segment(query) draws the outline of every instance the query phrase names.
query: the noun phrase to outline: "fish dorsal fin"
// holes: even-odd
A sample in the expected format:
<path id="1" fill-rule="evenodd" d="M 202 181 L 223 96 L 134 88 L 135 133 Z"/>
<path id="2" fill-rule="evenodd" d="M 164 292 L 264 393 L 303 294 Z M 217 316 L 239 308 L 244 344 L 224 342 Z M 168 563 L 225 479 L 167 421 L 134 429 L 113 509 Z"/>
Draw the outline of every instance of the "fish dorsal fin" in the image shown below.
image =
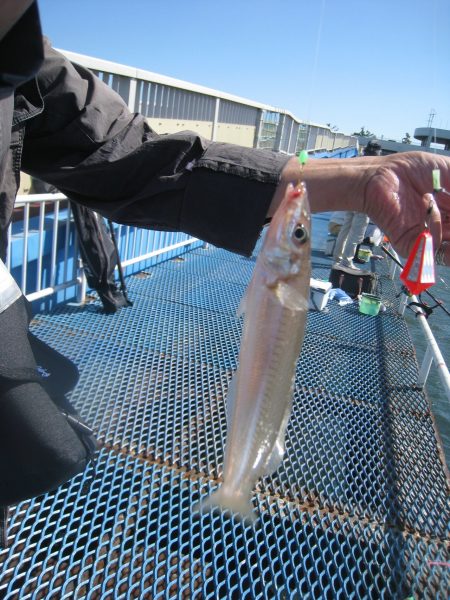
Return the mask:
<path id="1" fill-rule="evenodd" d="M 292 285 L 283 281 L 279 281 L 276 285 L 274 292 L 282 305 L 290 310 L 295 311 L 308 310 L 308 304 L 303 295 L 298 292 Z"/>

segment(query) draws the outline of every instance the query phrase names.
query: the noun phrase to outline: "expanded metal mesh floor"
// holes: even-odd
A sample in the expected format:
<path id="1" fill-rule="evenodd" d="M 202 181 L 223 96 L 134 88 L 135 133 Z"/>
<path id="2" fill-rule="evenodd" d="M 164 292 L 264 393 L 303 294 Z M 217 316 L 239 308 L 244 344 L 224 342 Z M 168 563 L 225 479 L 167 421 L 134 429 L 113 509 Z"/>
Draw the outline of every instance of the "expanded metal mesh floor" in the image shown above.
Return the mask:
<path id="1" fill-rule="evenodd" d="M 380 285 L 387 311 L 377 317 L 362 316 L 354 306 L 341 307 L 330 301 L 327 312 L 309 312 L 305 341 L 297 369 L 294 406 L 287 434 L 287 456 L 276 473 L 258 482 L 253 502 L 260 519 L 252 526 L 219 514 L 193 515 L 192 505 L 215 489 L 221 480 L 226 430 L 224 397 L 238 357 L 241 321 L 234 316 L 255 262 L 210 247 L 201 249 L 128 279 L 133 306 L 114 315 L 103 315 L 97 302 L 82 307 L 63 306 L 51 314 L 38 314 L 33 323 L 34 333 L 77 362 L 82 377 L 71 398 L 83 417 L 94 426 L 102 445 L 95 470 L 79 476 L 54 493 L 13 508 L 8 549 L 0 553 L 0 597 L 9 599 L 242 598 L 386 598 L 448 598 L 450 586 L 448 484 L 426 396 L 414 387 L 417 376 L 416 359 L 404 320 L 395 314 L 396 291 L 390 281 L 382 275 Z M 316 252 L 313 256 L 313 275 L 327 278 L 331 262 Z"/>

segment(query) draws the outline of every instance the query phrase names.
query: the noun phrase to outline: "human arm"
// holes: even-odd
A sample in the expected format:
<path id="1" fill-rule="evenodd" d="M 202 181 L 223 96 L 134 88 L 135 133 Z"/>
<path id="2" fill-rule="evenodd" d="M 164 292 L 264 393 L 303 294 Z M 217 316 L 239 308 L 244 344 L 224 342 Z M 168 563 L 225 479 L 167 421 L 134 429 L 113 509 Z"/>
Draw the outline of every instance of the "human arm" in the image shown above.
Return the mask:
<path id="1" fill-rule="evenodd" d="M 349 159 L 311 159 L 305 166 L 301 175 L 308 188 L 311 207 L 313 212 L 337 210 L 352 210 L 366 213 L 388 236 L 394 247 L 400 255 L 407 256 L 411 249 L 417 236 L 424 228 L 426 220 L 433 236 L 435 249 L 441 249 L 445 264 L 450 265 L 450 195 L 444 191 L 437 192 L 435 196 L 436 204 L 430 194 L 433 190 L 432 171 L 436 168 L 440 169 L 442 189 L 450 189 L 450 157 L 417 151 L 379 157 L 361 157 Z M 289 181 L 299 179 L 300 169 L 297 159 L 291 159 L 284 168 L 280 187 L 274 197 L 270 209 L 271 213 L 276 209 L 285 184 Z M 431 205 L 431 214 L 426 214 Z"/>
<path id="2" fill-rule="evenodd" d="M 299 161 L 278 153 L 210 142 L 191 132 L 160 136 L 150 129 L 142 116 L 131 113 L 119 96 L 82 67 L 72 65 L 61 55 L 46 46 L 46 59 L 37 79 L 44 98 L 44 111 L 27 125 L 23 156 L 24 170 L 55 185 L 75 201 L 85 205 L 116 221 L 156 229 L 182 230 L 222 247 L 245 254 L 250 254 L 266 218 L 273 216 L 288 182 L 298 180 L 300 173 Z M 432 188 L 431 172 L 436 165 L 440 167 L 442 187 L 449 187 L 449 158 L 428 153 L 414 152 L 384 157 L 365 157 L 349 159 L 310 159 L 301 175 L 307 183 L 312 210 L 355 210 L 367 213 L 389 236 L 395 248 L 404 256 L 408 253 L 417 235 L 423 228 L 429 201 L 422 196 Z M 434 208 L 429 220 L 437 249 L 440 242 L 440 212 Z M 442 193 L 436 196 L 439 208 L 448 211 L 448 196 Z M 443 233 L 443 240 L 450 240 L 448 222 Z"/>
<path id="3" fill-rule="evenodd" d="M 153 132 L 142 115 L 131 113 L 117 94 L 82 66 L 73 64 L 46 44 L 44 63 L 36 78 L 43 98 L 42 110 L 27 121 L 22 158 L 22 169 L 35 177 L 53 184 L 75 201 L 88 207 L 117 222 L 162 230 L 181 230 L 224 248 L 244 254 L 251 254 L 266 218 L 267 211 L 280 178 L 280 172 L 288 159 L 285 155 L 228 144 L 213 143 L 192 132 L 181 132 L 169 135 L 159 135 Z M 18 106 L 29 106 L 29 100 L 36 97 L 36 82 L 30 81 L 18 90 Z M 28 102 L 20 101 L 21 93 Z"/>

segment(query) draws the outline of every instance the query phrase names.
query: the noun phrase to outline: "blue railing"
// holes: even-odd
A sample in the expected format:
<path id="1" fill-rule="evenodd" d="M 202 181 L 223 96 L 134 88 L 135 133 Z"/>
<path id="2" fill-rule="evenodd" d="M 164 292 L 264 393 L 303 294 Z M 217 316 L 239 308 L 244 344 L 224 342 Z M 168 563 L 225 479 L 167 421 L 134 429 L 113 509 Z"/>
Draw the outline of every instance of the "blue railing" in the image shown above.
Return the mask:
<path id="1" fill-rule="evenodd" d="M 47 310 L 57 303 L 72 301 L 82 302 L 86 295 L 86 281 L 81 260 L 79 256 L 79 246 L 69 202 L 63 194 L 18 195 L 16 203 L 15 218 L 10 226 L 7 259 L 7 267 L 28 299 L 33 302 L 36 310 Z M 204 243 L 181 232 L 162 232 L 142 229 L 130 226 L 115 225 L 116 238 L 123 267 L 126 275 L 141 271 L 159 262 L 170 259 Z"/>

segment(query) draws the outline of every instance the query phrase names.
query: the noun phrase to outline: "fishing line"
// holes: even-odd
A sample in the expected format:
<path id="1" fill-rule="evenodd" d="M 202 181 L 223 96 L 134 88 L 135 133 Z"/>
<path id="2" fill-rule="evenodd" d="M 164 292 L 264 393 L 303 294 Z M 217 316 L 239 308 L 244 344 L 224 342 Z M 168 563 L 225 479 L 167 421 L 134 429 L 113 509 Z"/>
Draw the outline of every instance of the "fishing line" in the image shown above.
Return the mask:
<path id="1" fill-rule="evenodd" d="M 450 196 L 450 193 L 444 188 L 440 186 L 440 171 L 436 165 L 435 169 L 433 171 L 433 195 L 435 206 L 438 207 L 436 199 L 436 193 L 443 193 Z M 440 275 L 436 278 L 443 284 L 446 289 L 450 289 L 448 285 L 444 279 Z M 436 154 L 436 149 L 434 149 L 434 154 Z"/>
<path id="2" fill-rule="evenodd" d="M 437 63 L 437 28 L 438 6 L 438 0 L 434 0 L 433 30 L 433 39 L 432 50 L 433 54 L 432 59 L 432 94 L 434 98 L 436 95 L 436 91 L 437 87 L 436 83 L 437 79 L 436 67 Z M 435 122 L 434 129 L 434 141 L 435 145 L 434 149 L 434 153 L 436 156 L 436 141 L 437 137 L 436 126 Z"/>
<path id="3" fill-rule="evenodd" d="M 434 166 L 432 170 L 433 201 L 429 206 L 425 220 L 425 228 L 418 235 L 400 275 L 401 280 L 410 293 L 418 296 L 436 282 L 436 268 L 435 263 L 443 264 L 443 250 L 439 250 L 434 254 L 432 237 L 429 228 L 429 221 L 434 205 L 437 209 L 439 205 L 436 199 L 437 194 L 441 192 L 449 194 L 440 184 L 440 170 L 436 159 L 437 151 L 437 133 L 436 122 L 433 127 L 433 122 L 436 112 L 431 108 L 428 125 L 429 149 L 435 157 Z M 435 0 L 434 5 L 432 47 L 432 98 L 436 96 L 436 69 L 437 47 L 437 0 Z M 447 285 L 440 275 L 438 278 L 447 289 Z"/>
<path id="4" fill-rule="evenodd" d="M 311 73 L 311 77 L 310 92 L 308 100 L 306 115 L 307 117 L 307 123 L 310 124 L 311 122 L 311 109 L 313 94 L 314 93 L 317 79 L 318 63 L 319 53 L 321 45 L 321 41 L 323 24 L 324 20 L 325 2 L 327 0 L 322 0 L 321 5 L 318 28 L 317 32 L 314 55 L 313 65 Z"/>

